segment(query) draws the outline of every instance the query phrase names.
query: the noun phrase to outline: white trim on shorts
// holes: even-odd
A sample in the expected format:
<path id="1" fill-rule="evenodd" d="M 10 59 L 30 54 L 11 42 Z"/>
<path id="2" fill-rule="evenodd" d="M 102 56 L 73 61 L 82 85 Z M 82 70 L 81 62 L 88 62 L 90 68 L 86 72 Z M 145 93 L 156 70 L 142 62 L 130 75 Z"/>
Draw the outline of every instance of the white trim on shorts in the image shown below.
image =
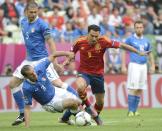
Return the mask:
<path id="1" fill-rule="evenodd" d="M 147 64 L 142 64 L 132 63 L 133 62 L 129 63 L 128 68 L 127 84 L 127 88 L 130 89 L 147 89 Z"/>

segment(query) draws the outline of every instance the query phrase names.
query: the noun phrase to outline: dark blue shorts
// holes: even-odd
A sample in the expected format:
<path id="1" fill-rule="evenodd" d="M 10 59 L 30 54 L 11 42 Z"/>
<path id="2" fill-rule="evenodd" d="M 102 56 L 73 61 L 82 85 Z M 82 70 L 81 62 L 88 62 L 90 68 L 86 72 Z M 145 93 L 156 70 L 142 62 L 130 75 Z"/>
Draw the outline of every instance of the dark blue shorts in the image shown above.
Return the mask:
<path id="1" fill-rule="evenodd" d="M 94 94 L 101 93 L 105 93 L 104 86 L 104 77 L 102 76 L 92 75 L 84 73 L 79 73 L 78 76 L 84 78 L 86 81 L 87 85 L 90 85 L 91 87 L 92 93 Z"/>

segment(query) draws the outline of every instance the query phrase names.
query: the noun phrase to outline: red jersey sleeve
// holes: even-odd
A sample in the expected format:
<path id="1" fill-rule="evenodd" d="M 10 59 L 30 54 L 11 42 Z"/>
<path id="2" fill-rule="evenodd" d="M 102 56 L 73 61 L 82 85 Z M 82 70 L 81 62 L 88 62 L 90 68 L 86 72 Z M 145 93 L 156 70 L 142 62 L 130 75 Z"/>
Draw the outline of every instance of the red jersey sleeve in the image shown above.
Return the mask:
<path id="1" fill-rule="evenodd" d="M 71 51 L 75 53 L 76 54 L 79 49 L 79 41 L 78 43 L 77 39 L 71 48 Z"/>
<path id="2" fill-rule="evenodd" d="M 107 48 L 119 48 L 120 46 L 120 42 L 114 40 L 108 39 L 105 35 L 103 38 Z"/>

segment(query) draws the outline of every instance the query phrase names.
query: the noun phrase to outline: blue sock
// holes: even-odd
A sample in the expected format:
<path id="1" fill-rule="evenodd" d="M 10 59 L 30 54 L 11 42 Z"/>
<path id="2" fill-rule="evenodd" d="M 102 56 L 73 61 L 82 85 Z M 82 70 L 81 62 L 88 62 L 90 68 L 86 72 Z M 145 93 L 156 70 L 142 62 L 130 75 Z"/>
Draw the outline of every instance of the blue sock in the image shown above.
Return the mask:
<path id="1" fill-rule="evenodd" d="M 137 111 L 140 100 L 140 97 L 139 96 L 135 96 L 136 100 L 135 98 L 135 113 Z"/>
<path id="2" fill-rule="evenodd" d="M 136 102 L 135 104 L 136 100 L 136 96 L 132 95 L 128 95 L 128 110 L 134 112 L 135 112 L 135 108 Z"/>
<path id="3" fill-rule="evenodd" d="M 18 91 L 14 93 L 13 94 L 14 98 L 19 109 L 20 114 L 21 113 L 24 113 L 24 104 L 23 95 L 20 89 L 19 91 Z"/>
<path id="4" fill-rule="evenodd" d="M 77 96 L 78 98 L 78 94 L 76 90 L 70 86 L 67 87 L 67 91 L 68 91 Z"/>
<path id="5" fill-rule="evenodd" d="M 70 109 L 67 109 L 63 115 L 62 118 L 63 121 L 68 121 L 70 117 L 72 114 L 70 111 Z"/>

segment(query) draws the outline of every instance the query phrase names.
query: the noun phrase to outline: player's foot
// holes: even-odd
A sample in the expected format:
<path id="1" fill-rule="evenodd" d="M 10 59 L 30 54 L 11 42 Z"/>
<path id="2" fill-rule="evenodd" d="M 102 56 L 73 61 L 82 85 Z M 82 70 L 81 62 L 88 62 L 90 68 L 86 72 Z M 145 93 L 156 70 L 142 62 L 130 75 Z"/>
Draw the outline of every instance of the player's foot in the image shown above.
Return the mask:
<path id="1" fill-rule="evenodd" d="M 135 114 L 131 111 L 129 111 L 127 115 L 129 117 L 133 117 L 134 115 Z"/>
<path id="2" fill-rule="evenodd" d="M 97 124 L 98 125 L 103 125 L 103 123 L 98 114 L 96 110 L 91 106 L 88 107 L 87 108 L 86 106 L 85 111 L 90 114 Z"/>
<path id="3" fill-rule="evenodd" d="M 59 118 L 58 121 L 60 123 L 64 123 L 70 125 L 75 125 L 75 124 L 74 120 L 70 119 L 66 121 L 62 120 L 62 118 Z"/>
<path id="4" fill-rule="evenodd" d="M 103 125 L 103 122 L 99 116 L 97 116 L 93 118 L 97 124 L 98 125 L 100 126 Z"/>
<path id="5" fill-rule="evenodd" d="M 91 115 L 92 117 L 93 118 L 97 116 L 98 116 L 98 114 L 96 110 L 91 106 L 87 107 L 85 107 L 85 111 Z"/>
<path id="6" fill-rule="evenodd" d="M 16 126 L 24 122 L 25 120 L 24 115 L 19 115 L 16 119 L 12 124 L 12 126 Z"/>
<path id="7" fill-rule="evenodd" d="M 136 111 L 134 114 L 134 116 L 140 116 L 140 113 Z"/>

